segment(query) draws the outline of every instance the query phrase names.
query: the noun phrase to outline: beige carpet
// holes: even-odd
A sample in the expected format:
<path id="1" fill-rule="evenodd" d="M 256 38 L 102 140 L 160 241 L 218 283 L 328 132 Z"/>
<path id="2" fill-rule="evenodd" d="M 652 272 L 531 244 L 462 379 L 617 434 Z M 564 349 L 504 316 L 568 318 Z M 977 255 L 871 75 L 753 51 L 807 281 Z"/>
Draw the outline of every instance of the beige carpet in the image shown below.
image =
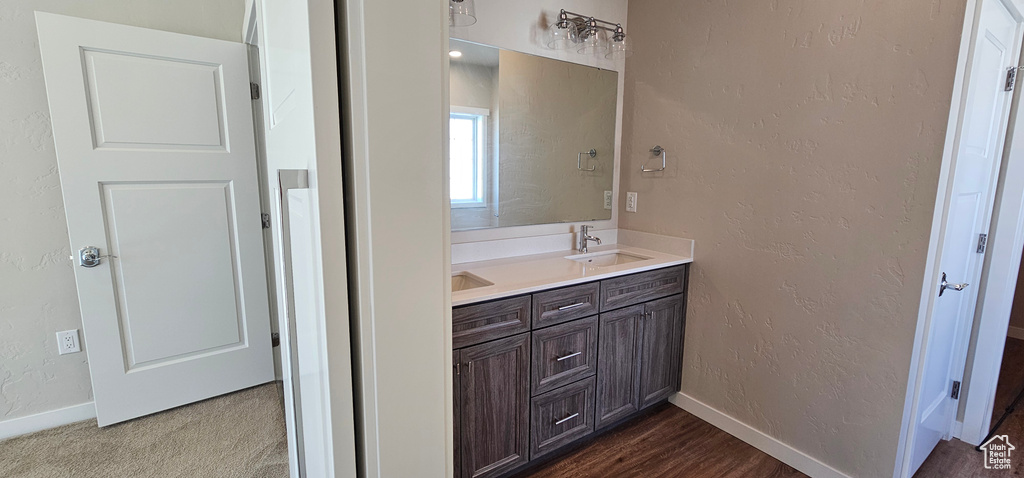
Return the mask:
<path id="1" fill-rule="evenodd" d="M 282 396 L 279 384 L 271 383 L 101 429 L 91 420 L 19 437 L 0 442 L 0 477 L 62 478 L 143 477 L 171 477 L 263 478 L 288 476 L 286 433 L 283 414 Z"/>

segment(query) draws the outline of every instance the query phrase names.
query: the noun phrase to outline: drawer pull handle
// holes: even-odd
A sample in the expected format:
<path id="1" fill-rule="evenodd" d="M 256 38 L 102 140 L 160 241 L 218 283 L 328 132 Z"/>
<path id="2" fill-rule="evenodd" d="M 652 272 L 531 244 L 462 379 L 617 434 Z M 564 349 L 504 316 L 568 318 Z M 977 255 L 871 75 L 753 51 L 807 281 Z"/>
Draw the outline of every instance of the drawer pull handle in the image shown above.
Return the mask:
<path id="1" fill-rule="evenodd" d="M 558 308 L 559 311 L 567 310 L 587 305 L 589 303 L 585 302 L 579 302 L 581 303 L 576 303 L 564 306 Z"/>
<path id="2" fill-rule="evenodd" d="M 582 354 L 582 352 L 576 352 L 565 356 L 559 357 L 556 358 L 556 361 L 562 361 Z"/>
<path id="3" fill-rule="evenodd" d="M 559 425 L 563 423 L 579 416 L 579 413 L 575 413 L 565 418 L 558 420 L 554 422 L 555 425 Z"/>

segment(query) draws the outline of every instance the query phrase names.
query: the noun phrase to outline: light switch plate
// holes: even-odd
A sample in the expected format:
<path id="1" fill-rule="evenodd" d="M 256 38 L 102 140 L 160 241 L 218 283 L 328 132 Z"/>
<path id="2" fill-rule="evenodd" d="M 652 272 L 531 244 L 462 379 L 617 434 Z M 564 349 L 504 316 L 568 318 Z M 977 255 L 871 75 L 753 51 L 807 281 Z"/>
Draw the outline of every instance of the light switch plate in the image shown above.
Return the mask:
<path id="1" fill-rule="evenodd" d="M 636 192 L 627 192 L 626 207 L 626 212 L 637 212 L 637 202 L 638 198 Z"/>
<path id="2" fill-rule="evenodd" d="M 75 353 L 81 351 L 79 340 L 78 329 L 59 332 L 57 334 L 58 346 L 60 355 Z"/>
<path id="3" fill-rule="evenodd" d="M 608 210 L 612 209 L 612 191 L 604 191 L 604 209 Z"/>

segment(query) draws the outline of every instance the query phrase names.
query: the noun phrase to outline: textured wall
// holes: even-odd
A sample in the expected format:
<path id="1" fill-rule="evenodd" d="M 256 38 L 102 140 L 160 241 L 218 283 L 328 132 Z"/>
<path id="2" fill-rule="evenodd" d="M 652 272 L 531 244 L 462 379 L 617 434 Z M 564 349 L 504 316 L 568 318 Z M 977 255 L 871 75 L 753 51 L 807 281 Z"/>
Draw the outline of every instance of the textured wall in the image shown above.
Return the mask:
<path id="1" fill-rule="evenodd" d="M 0 210 L 0 421 L 87 402 L 92 399 L 86 353 L 58 356 L 55 332 L 82 327 L 71 263 L 67 259 L 70 253 L 55 153 L 52 140 L 33 11 L 37 10 L 235 41 L 241 38 L 244 0 L 180 0 L 172 2 L 157 0 L 122 1 L 118 0 L 3 0 L 0 4 L 0 126 L 0 204 L 5 205 Z"/>
<path id="2" fill-rule="evenodd" d="M 503 50 L 500 54 L 498 81 L 500 118 L 498 156 L 499 207 L 498 226 L 509 226 L 609 219 L 612 211 L 604 209 L 604 191 L 611 191 L 613 183 L 616 109 L 618 76 L 615 72 Z M 584 156 L 583 168 L 597 167 L 595 171 L 582 171 L 577 168 L 578 152 L 597 150 L 597 157 Z"/>
<path id="3" fill-rule="evenodd" d="M 622 213 L 620 227 L 696 239 L 686 340 L 682 391 L 844 472 L 857 476 L 888 476 L 892 473 L 963 15 L 964 3 L 948 0 L 829 2 L 806 0 L 676 2 L 668 0 L 636 0 L 629 3 L 630 30 L 637 52 L 626 64 L 622 190 L 639 192 L 638 213 Z M 656 142 L 669 150 L 668 171 L 644 176 L 636 171 Z"/>

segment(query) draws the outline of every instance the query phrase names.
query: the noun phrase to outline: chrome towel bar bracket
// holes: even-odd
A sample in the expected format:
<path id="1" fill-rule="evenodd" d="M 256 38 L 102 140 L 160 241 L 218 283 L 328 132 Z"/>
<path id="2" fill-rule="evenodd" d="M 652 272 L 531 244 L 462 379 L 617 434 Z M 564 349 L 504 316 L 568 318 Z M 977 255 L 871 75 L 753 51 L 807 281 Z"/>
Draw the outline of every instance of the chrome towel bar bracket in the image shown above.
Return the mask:
<path id="1" fill-rule="evenodd" d="M 641 168 L 641 172 L 658 172 L 666 170 L 666 150 L 657 144 L 656 146 L 649 151 L 655 155 L 661 155 L 662 164 L 660 169 L 650 169 L 646 168 L 646 161 L 642 164 Z"/>
<path id="2" fill-rule="evenodd" d="M 584 169 L 582 166 L 582 156 L 585 154 L 589 155 L 592 158 L 596 157 L 597 153 L 597 152 L 594 148 L 587 152 L 578 152 L 578 161 L 577 166 L 579 170 L 584 171 L 596 171 L 596 166 L 593 166 L 588 169 Z"/>

